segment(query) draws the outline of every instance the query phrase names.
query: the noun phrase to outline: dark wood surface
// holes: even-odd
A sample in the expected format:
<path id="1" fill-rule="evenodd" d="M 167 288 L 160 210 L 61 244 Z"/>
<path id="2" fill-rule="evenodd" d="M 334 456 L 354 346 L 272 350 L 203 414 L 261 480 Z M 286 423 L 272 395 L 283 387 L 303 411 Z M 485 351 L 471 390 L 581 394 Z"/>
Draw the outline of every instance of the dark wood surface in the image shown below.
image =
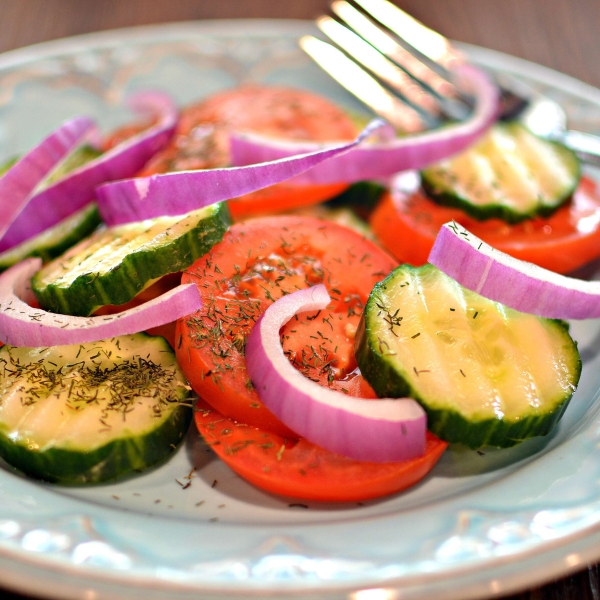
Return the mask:
<path id="1" fill-rule="evenodd" d="M 488 47 L 531 60 L 566 73 L 600 88 L 600 69 L 598 65 L 600 54 L 600 0 L 395 0 L 397 4 L 427 24 L 450 38 Z M 281 18 L 312 19 L 327 11 L 328 0 L 0 0 L 0 52 L 44 41 L 90 32 L 145 24 L 217 18 Z M 598 565 L 592 565 L 574 574 L 551 583 L 507 597 L 511 600 L 600 600 L 600 573 Z M 10 600 L 24 600 L 23 596 L 6 593 L 0 597 Z"/>
<path id="2" fill-rule="evenodd" d="M 600 87 L 600 70 L 597 65 L 600 54 L 600 2 L 596 0 L 395 0 L 398 4 L 425 23 L 451 38 L 488 47 L 528 59 L 564 72 Z M 312 19 L 326 11 L 329 0 L 0 0 L 0 52 L 42 41 L 94 31 L 144 24 L 196 19 L 231 18 L 283 18 Z"/>

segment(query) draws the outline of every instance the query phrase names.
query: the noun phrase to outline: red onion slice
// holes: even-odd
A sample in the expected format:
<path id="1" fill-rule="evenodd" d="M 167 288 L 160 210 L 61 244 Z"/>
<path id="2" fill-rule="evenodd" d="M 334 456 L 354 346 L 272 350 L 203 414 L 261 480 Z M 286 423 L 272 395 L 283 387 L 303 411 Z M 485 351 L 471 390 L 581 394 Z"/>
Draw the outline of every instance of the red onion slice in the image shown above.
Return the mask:
<path id="1" fill-rule="evenodd" d="M 169 141 L 175 129 L 178 114 L 175 104 L 167 95 L 156 92 L 143 92 L 134 95 L 128 99 L 129 106 L 137 112 L 158 115 L 157 123 L 150 128 L 126 140 L 96 159 L 71 172 L 61 179 L 33 196 L 27 206 L 12 223 L 0 242 L 0 252 L 10 248 L 43 231 L 69 216 L 90 202 L 95 199 L 95 188 L 103 182 L 134 176 L 153 155 Z"/>
<path id="2" fill-rule="evenodd" d="M 89 135 L 94 125 L 90 118 L 78 117 L 64 123 L 54 131 L 34 148 L 26 154 L 0 178 L 0 197 L 2 201 L 0 205 L 0 237 L 7 232 L 10 225 L 21 211 L 31 202 L 32 194 L 36 188 L 70 152 L 84 141 L 85 137 Z"/>
<path id="3" fill-rule="evenodd" d="M 353 141 L 312 151 L 306 154 L 292 156 L 265 163 L 239 167 L 177 172 L 156 175 L 105 184 L 97 189 L 99 209 L 104 220 L 110 226 L 164 216 L 177 216 L 217 202 L 237 197 L 286 180 L 340 154 L 347 152 L 362 142 L 377 129 L 384 126 L 383 122 L 375 120 Z"/>
<path id="4" fill-rule="evenodd" d="M 483 72 L 471 65 L 465 64 L 454 70 L 458 86 L 465 91 L 472 94 L 476 103 L 472 116 L 466 121 L 431 131 L 395 139 L 388 142 L 365 145 L 352 152 L 336 158 L 295 178 L 294 184 L 325 184 L 343 182 L 352 182 L 387 177 L 395 173 L 411 169 L 419 169 L 460 151 L 471 145 L 497 119 L 499 94 L 497 88 Z M 246 134 L 231 135 L 232 162 L 237 165 L 245 165 L 273 160 L 292 155 L 317 150 L 319 144 L 292 143 Z"/>
<path id="5" fill-rule="evenodd" d="M 572 319 L 600 318 L 600 282 L 581 280 L 564 276 L 527 262 L 512 257 L 490 246 L 456 223 L 447 223 L 440 229 L 429 257 L 430 262 L 463 286 L 485 297 L 520 311 L 548 318 Z"/>
<path id="6" fill-rule="evenodd" d="M 283 352 L 279 335 L 280 328 L 297 313 L 325 309 L 331 300 L 325 287 L 321 284 L 283 297 L 269 307 L 253 328 L 246 344 L 246 360 L 249 376 L 262 401 L 285 424 L 307 440 L 330 451 L 358 460 L 384 462 L 412 459 L 423 455 L 425 451 L 426 415 L 420 405 L 412 399 L 395 399 L 367 400 L 347 396 L 343 393 L 328 389 L 306 378 L 292 366 Z"/>
<path id="7" fill-rule="evenodd" d="M 31 307 L 26 301 L 31 299 L 33 295 L 29 286 L 31 277 L 41 266 L 41 259 L 31 258 L 23 261 L 0 275 L 0 342 L 16 346 L 40 347 L 84 343 L 142 331 L 168 323 L 199 310 L 201 306 L 201 299 L 196 284 L 182 285 L 140 306 L 112 315 L 89 317 L 77 317 L 52 313 Z"/>

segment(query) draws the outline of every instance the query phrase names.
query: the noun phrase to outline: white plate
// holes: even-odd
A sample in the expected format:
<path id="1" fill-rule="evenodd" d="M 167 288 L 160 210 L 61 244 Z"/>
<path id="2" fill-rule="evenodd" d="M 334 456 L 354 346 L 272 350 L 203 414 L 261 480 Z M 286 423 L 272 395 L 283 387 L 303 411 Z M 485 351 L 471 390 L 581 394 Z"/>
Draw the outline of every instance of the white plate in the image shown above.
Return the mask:
<path id="1" fill-rule="evenodd" d="M 554 578 L 600 557 L 600 419 L 596 402 L 600 385 L 600 329 L 594 321 L 572 325 L 585 362 L 581 385 L 556 432 L 547 439 L 531 440 L 514 449 L 481 453 L 456 449 L 446 453 L 429 478 L 406 493 L 362 504 L 290 506 L 291 501 L 264 494 L 244 482 L 198 444 L 193 433 L 171 462 L 156 471 L 121 484 L 84 489 L 63 488 L 40 484 L 0 469 L 0 581 L 23 591 L 63 599 L 137 598 L 173 600 L 202 597 L 277 596 L 344 598 L 382 600 L 397 598 L 470 598 L 506 592 Z M 355 108 L 354 101 L 297 49 L 296 37 L 313 29 L 310 23 L 275 21 L 233 21 L 180 24 L 118 31 L 45 44 L 0 56 L 0 159 L 25 150 L 64 119 L 78 113 L 93 115 L 107 130 L 129 119 L 122 100 L 132 91 L 144 88 L 165 88 L 183 104 L 224 87 L 255 80 L 308 87 Z M 533 64 L 485 50 L 467 47 L 473 59 L 490 68 L 510 73 L 557 99 L 567 108 L 574 127 L 590 131 L 600 129 L 600 91 L 572 79 Z M 187 490 L 176 482 L 188 474 L 192 464 L 198 468 Z"/>

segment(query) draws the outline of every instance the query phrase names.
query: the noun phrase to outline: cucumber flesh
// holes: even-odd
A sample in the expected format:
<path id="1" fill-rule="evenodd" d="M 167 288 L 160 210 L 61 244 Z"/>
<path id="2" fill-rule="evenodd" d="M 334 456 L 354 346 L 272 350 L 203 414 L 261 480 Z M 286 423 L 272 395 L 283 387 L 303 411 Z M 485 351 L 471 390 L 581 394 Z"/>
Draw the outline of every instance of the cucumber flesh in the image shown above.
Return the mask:
<path id="1" fill-rule="evenodd" d="M 96 204 L 92 203 L 71 215 L 45 231 L 5 251 L 0 253 L 0 272 L 5 270 L 26 258 L 35 256 L 42 258 L 43 262 L 47 262 L 59 256 L 75 244 L 92 233 L 102 222 Z"/>
<path id="2" fill-rule="evenodd" d="M 164 338 L 138 334 L 88 344 L 47 348 L 18 348 L 5 346 L 0 349 L 0 364 L 3 374 L 0 384 L 0 454 L 6 461 L 27 474 L 48 481 L 69 484 L 98 483 L 133 474 L 164 460 L 183 438 L 191 419 L 191 407 L 185 404 L 190 390 L 176 362 L 174 353 Z"/>
<path id="3" fill-rule="evenodd" d="M 90 203 L 89 205 L 77 211 L 54 226 L 26 241 L 0 253 L 0 272 L 5 270 L 24 259 L 30 257 L 40 257 L 45 263 L 59 256 L 72 246 L 93 232 L 102 221 L 95 203 Z M 61 178 L 69 172 L 100 156 L 102 152 L 88 145 L 78 148 L 63 161 L 44 183 L 44 187 Z M 0 166 L 0 177 L 17 162 L 18 158 L 12 158 Z"/>
<path id="4" fill-rule="evenodd" d="M 4 161 L 0 166 L 0 176 L 4 175 L 19 159 L 18 157 L 11 157 L 11 158 Z"/>
<path id="5" fill-rule="evenodd" d="M 50 175 L 44 184 L 49 185 L 59 180 L 70 172 L 97 158 L 102 155 L 102 151 L 89 145 L 84 145 L 79 147 L 66 157 Z"/>
<path id="6" fill-rule="evenodd" d="M 85 145 L 77 148 L 62 161 L 50 174 L 43 184 L 47 185 L 60 179 L 68 173 L 80 167 L 103 154 L 100 150 L 89 145 Z M 21 157 L 12 157 L 4 161 L 0 166 L 0 176 L 7 172 Z"/>
<path id="7" fill-rule="evenodd" d="M 580 356 L 565 323 L 518 312 L 486 299 L 466 289 L 431 265 L 416 268 L 403 264 L 375 287 L 367 303 L 356 337 L 356 356 L 361 372 L 380 397 L 411 396 L 422 404 L 428 415 L 428 428 L 442 439 L 476 448 L 485 445 L 509 447 L 529 437 L 547 434 L 560 418 L 577 385 L 581 370 Z"/>
<path id="8" fill-rule="evenodd" d="M 32 288 L 42 308 L 56 313 L 86 316 L 104 305 L 119 305 L 129 301 L 158 278 L 184 269 L 209 251 L 212 246 L 220 241 L 229 225 L 230 219 L 226 203 L 219 203 L 178 217 L 163 217 L 101 230 L 72 248 L 63 255 L 41 269 L 32 279 Z"/>
<path id="9" fill-rule="evenodd" d="M 580 162 L 573 152 L 561 144 L 540 138 L 531 133 L 520 122 L 497 123 L 474 147 L 421 171 L 423 188 L 432 199 L 440 204 L 457 207 L 476 219 L 483 220 L 496 217 L 512 223 L 539 216 L 547 217 L 569 200 L 578 184 L 580 176 Z"/>

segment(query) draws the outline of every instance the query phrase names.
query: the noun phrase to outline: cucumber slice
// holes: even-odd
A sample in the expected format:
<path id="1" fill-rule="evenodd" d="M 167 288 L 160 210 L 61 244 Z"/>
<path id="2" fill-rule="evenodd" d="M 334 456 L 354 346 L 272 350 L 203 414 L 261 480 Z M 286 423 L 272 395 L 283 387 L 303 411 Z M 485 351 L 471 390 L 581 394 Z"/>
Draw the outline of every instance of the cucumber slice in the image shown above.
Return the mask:
<path id="1" fill-rule="evenodd" d="M 7 159 L 4 163 L 0 165 L 0 176 L 4 175 L 19 159 L 19 157 L 12 157 L 9 159 Z"/>
<path id="2" fill-rule="evenodd" d="M 104 305 L 118 305 L 129 301 L 156 279 L 164 275 L 182 270 L 209 251 L 212 246 L 221 240 L 231 221 L 226 203 L 219 203 L 181 216 L 163 217 L 101 230 L 72 248 L 63 255 L 41 269 L 32 280 L 32 287 L 43 309 L 58 313 L 85 316 Z"/>
<path id="3" fill-rule="evenodd" d="M 0 272 L 5 270 L 26 258 L 36 256 L 42 258 L 43 262 L 47 262 L 59 256 L 72 246 L 93 232 L 101 222 L 101 219 L 96 204 L 92 203 L 68 217 L 42 233 L 20 244 L 0 253 Z"/>
<path id="4" fill-rule="evenodd" d="M 89 145 L 85 145 L 78 148 L 65 158 L 65 159 L 49 176 L 45 183 L 47 185 L 57 181 L 70 172 L 80 167 L 94 159 L 102 155 L 102 151 Z"/>
<path id="5" fill-rule="evenodd" d="M 9 463 L 27 474 L 47 481 L 69 484 L 97 483 L 133 474 L 163 461 L 183 438 L 191 419 L 191 406 L 185 404 L 189 388 L 176 362 L 174 353 L 164 338 L 138 334 L 88 344 L 47 348 L 18 348 L 5 346 L 0 349 L 0 364 L 3 374 L 0 384 L 0 455 Z"/>
<path id="6" fill-rule="evenodd" d="M 570 198 L 578 184 L 580 176 L 580 162 L 573 152 L 558 142 L 552 142 L 535 136 L 520 123 L 497 123 L 475 146 L 468 150 L 425 169 L 421 174 L 423 188 L 432 199 L 440 204 L 457 207 L 478 220 L 483 220 L 496 217 L 512 223 L 539 216 L 548 217 Z"/>
<path id="7" fill-rule="evenodd" d="M 379 201 L 386 188 L 377 182 L 369 181 L 363 181 L 352 184 L 348 189 L 325 203 L 326 207 L 334 209 L 341 208 L 349 208 L 355 212 L 361 219 L 367 219 Z"/>
<path id="8" fill-rule="evenodd" d="M 59 256 L 69 248 L 94 231 L 101 222 L 100 216 L 96 204 L 90 204 L 42 233 L 0 254 L 0 273 L 26 258 L 36 256 L 47 262 Z M 61 178 L 69 172 L 100 156 L 101 152 L 93 147 L 85 145 L 77 149 L 65 159 L 44 183 L 46 185 Z M 0 176 L 6 172 L 17 162 L 18 158 L 12 158 L 0 166 Z"/>
<path id="9" fill-rule="evenodd" d="M 411 396 L 422 404 L 428 415 L 428 429 L 442 439 L 476 448 L 486 445 L 508 447 L 530 437 L 547 434 L 561 417 L 579 381 L 581 362 L 576 344 L 569 335 L 567 325 L 562 321 L 545 319 L 512 310 L 466 289 L 431 265 L 419 267 L 401 265 L 375 287 L 368 300 L 357 333 L 355 352 L 360 370 L 379 396 L 394 397 Z"/>
<path id="10" fill-rule="evenodd" d="M 51 183 L 58 180 L 71 171 L 100 156 L 103 153 L 98 149 L 88 145 L 84 145 L 76 149 L 62 161 L 54 171 L 50 175 L 45 182 L 45 184 Z M 19 159 L 19 157 L 12 157 L 0 165 L 0 176 L 9 170 Z"/>

